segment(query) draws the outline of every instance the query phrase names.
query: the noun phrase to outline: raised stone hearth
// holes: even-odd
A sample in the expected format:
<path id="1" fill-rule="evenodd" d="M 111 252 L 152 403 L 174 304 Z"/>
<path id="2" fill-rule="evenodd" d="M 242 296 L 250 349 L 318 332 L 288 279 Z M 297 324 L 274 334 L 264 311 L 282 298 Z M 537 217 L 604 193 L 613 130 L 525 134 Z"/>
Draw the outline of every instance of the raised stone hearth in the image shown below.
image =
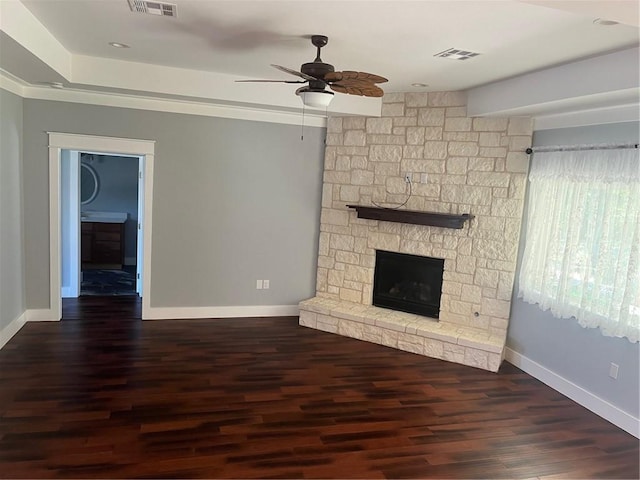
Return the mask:
<path id="1" fill-rule="evenodd" d="M 492 336 L 480 330 L 466 329 L 445 324 L 418 315 L 399 312 L 377 307 L 316 297 L 300 303 L 300 325 L 346 336 L 418 354 L 459 363 L 492 371 L 497 371 L 501 362 L 504 339 L 499 336 Z"/>
<path id="2" fill-rule="evenodd" d="M 496 372 L 503 357 L 508 325 L 529 159 L 524 150 L 531 145 L 532 123 L 529 118 L 471 118 L 466 115 L 466 95 L 462 92 L 432 92 L 428 93 L 395 93 L 384 95 L 381 118 L 351 117 L 332 117 L 328 120 L 316 290 L 316 296 L 299 304 L 301 325 Z M 444 259 L 439 320 L 371 306 L 376 250 L 381 250 Z M 401 206 L 401 210 L 441 214 L 443 218 L 465 219 L 454 224 L 402 220 L 402 216 L 382 217 L 378 208 Z M 373 217 L 351 209 L 347 205 L 373 211 Z M 411 185 L 404 180 L 408 173 Z"/>

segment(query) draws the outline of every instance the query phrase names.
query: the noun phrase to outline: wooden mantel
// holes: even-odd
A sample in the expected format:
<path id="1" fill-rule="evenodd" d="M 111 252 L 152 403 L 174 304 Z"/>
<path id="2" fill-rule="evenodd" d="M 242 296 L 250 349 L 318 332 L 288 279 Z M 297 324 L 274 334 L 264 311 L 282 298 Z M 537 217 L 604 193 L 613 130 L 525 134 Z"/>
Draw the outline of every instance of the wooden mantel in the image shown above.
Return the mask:
<path id="1" fill-rule="evenodd" d="M 465 221 L 472 219 L 475 216 L 468 214 L 463 214 L 459 215 L 439 213 L 376 207 L 357 205 L 345 205 L 348 207 L 356 210 L 358 218 L 387 221 L 391 222 L 433 226 L 456 229 L 463 229 Z"/>

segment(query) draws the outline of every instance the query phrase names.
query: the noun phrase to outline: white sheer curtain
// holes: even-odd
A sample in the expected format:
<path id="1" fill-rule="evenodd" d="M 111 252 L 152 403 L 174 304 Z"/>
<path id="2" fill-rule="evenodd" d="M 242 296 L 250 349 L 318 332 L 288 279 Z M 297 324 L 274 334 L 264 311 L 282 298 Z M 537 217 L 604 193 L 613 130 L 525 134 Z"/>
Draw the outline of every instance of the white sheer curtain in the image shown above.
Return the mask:
<path id="1" fill-rule="evenodd" d="M 638 342 L 640 337 L 640 159 L 637 149 L 595 149 L 534 153 L 529 178 L 530 182 L 525 247 L 519 279 L 519 296 L 529 303 L 535 303 L 559 318 L 575 317 L 583 327 L 599 327 L 605 336 L 627 337 L 631 342 Z"/>

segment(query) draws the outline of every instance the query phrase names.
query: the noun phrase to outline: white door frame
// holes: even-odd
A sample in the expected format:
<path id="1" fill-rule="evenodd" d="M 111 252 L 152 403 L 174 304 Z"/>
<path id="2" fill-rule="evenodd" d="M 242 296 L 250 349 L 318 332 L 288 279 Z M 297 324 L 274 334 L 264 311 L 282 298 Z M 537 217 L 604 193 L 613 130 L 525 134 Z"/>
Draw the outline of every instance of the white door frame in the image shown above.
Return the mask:
<path id="1" fill-rule="evenodd" d="M 80 263 L 80 172 L 80 152 L 71 150 L 65 150 L 68 154 L 68 162 L 66 174 L 61 171 L 61 188 L 64 184 L 68 192 L 62 192 L 61 199 L 62 208 L 61 215 L 61 261 L 62 278 L 65 274 L 65 264 L 67 270 L 68 284 L 61 287 L 61 294 L 63 298 L 74 298 L 79 296 L 81 280 Z M 65 193 L 67 197 L 67 204 L 65 208 L 64 204 Z M 65 158 L 63 153 L 61 160 Z"/>
<path id="2" fill-rule="evenodd" d="M 145 157 L 141 156 L 138 159 L 138 171 L 137 204 L 138 216 L 137 214 L 136 237 L 136 293 L 142 297 L 144 290 L 143 280 L 146 274 L 143 267 L 144 257 L 144 228 L 146 228 L 144 207 L 145 209 L 145 199 L 144 195 L 145 189 Z"/>
<path id="3" fill-rule="evenodd" d="M 82 163 L 80 155 L 83 153 L 100 155 L 104 152 L 81 152 L 73 150 L 62 149 L 61 157 L 63 168 L 65 159 L 69 161 L 66 173 L 64 167 L 61 172 L 61 216 L 62 220 L 61 241 L 62 261 L 61 268 L 63 281 L 61 290 L 62 298 L 77 298 L 80 294 L 82 277 L 81 258 L 81 193 L 80 178 Z M 137 163 L 136 198 L 137 217 L 136 226 L 136 292 L 142 297 L 143 262 L 144 242 L 144 200 L 142 196 L 144 191 L 144 156 L 132 156 L 119 153 L 117 158 L 128 159 Z M 65 285 L 65 271 L 68 272 L 67 285 Z M 69 157 L 64 157 L 66 152 Z"/>
<path id="4" fill-rule="evenodd" d="M 144 193 L 143 268 L 143 276 L 142 319 L 148 318 L 150 306 L 150 274 L 152 219 L 153 174 L 155 148 L 155 141 L 52 132 L 47 132 L 49 137 L 49 237 L 50 307 L 52 320 L 60 320 L 62 316 L 61 287 L 61 210 L 60 199 L 61 177 L 61 153 L 63 149 L 72 150 L 100 152 L 106 154 L 123 154 L 144 157 L 144 163 Z"/>

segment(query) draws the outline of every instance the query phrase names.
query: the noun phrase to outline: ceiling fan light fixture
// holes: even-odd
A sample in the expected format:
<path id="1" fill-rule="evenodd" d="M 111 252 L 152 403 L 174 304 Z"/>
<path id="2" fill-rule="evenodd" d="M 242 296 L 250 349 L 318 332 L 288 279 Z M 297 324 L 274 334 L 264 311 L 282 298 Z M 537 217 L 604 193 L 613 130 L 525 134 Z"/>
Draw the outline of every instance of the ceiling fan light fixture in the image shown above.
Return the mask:
<path id="1" fill-rule="evenodd" d="M 334 93 L 329 91 L 323 90 L 316 91 L 308 90 L 297 93 L 300 97 L 304 105 L 308 107 L 322 109 L 326 109 L 333 99 Z"/>

